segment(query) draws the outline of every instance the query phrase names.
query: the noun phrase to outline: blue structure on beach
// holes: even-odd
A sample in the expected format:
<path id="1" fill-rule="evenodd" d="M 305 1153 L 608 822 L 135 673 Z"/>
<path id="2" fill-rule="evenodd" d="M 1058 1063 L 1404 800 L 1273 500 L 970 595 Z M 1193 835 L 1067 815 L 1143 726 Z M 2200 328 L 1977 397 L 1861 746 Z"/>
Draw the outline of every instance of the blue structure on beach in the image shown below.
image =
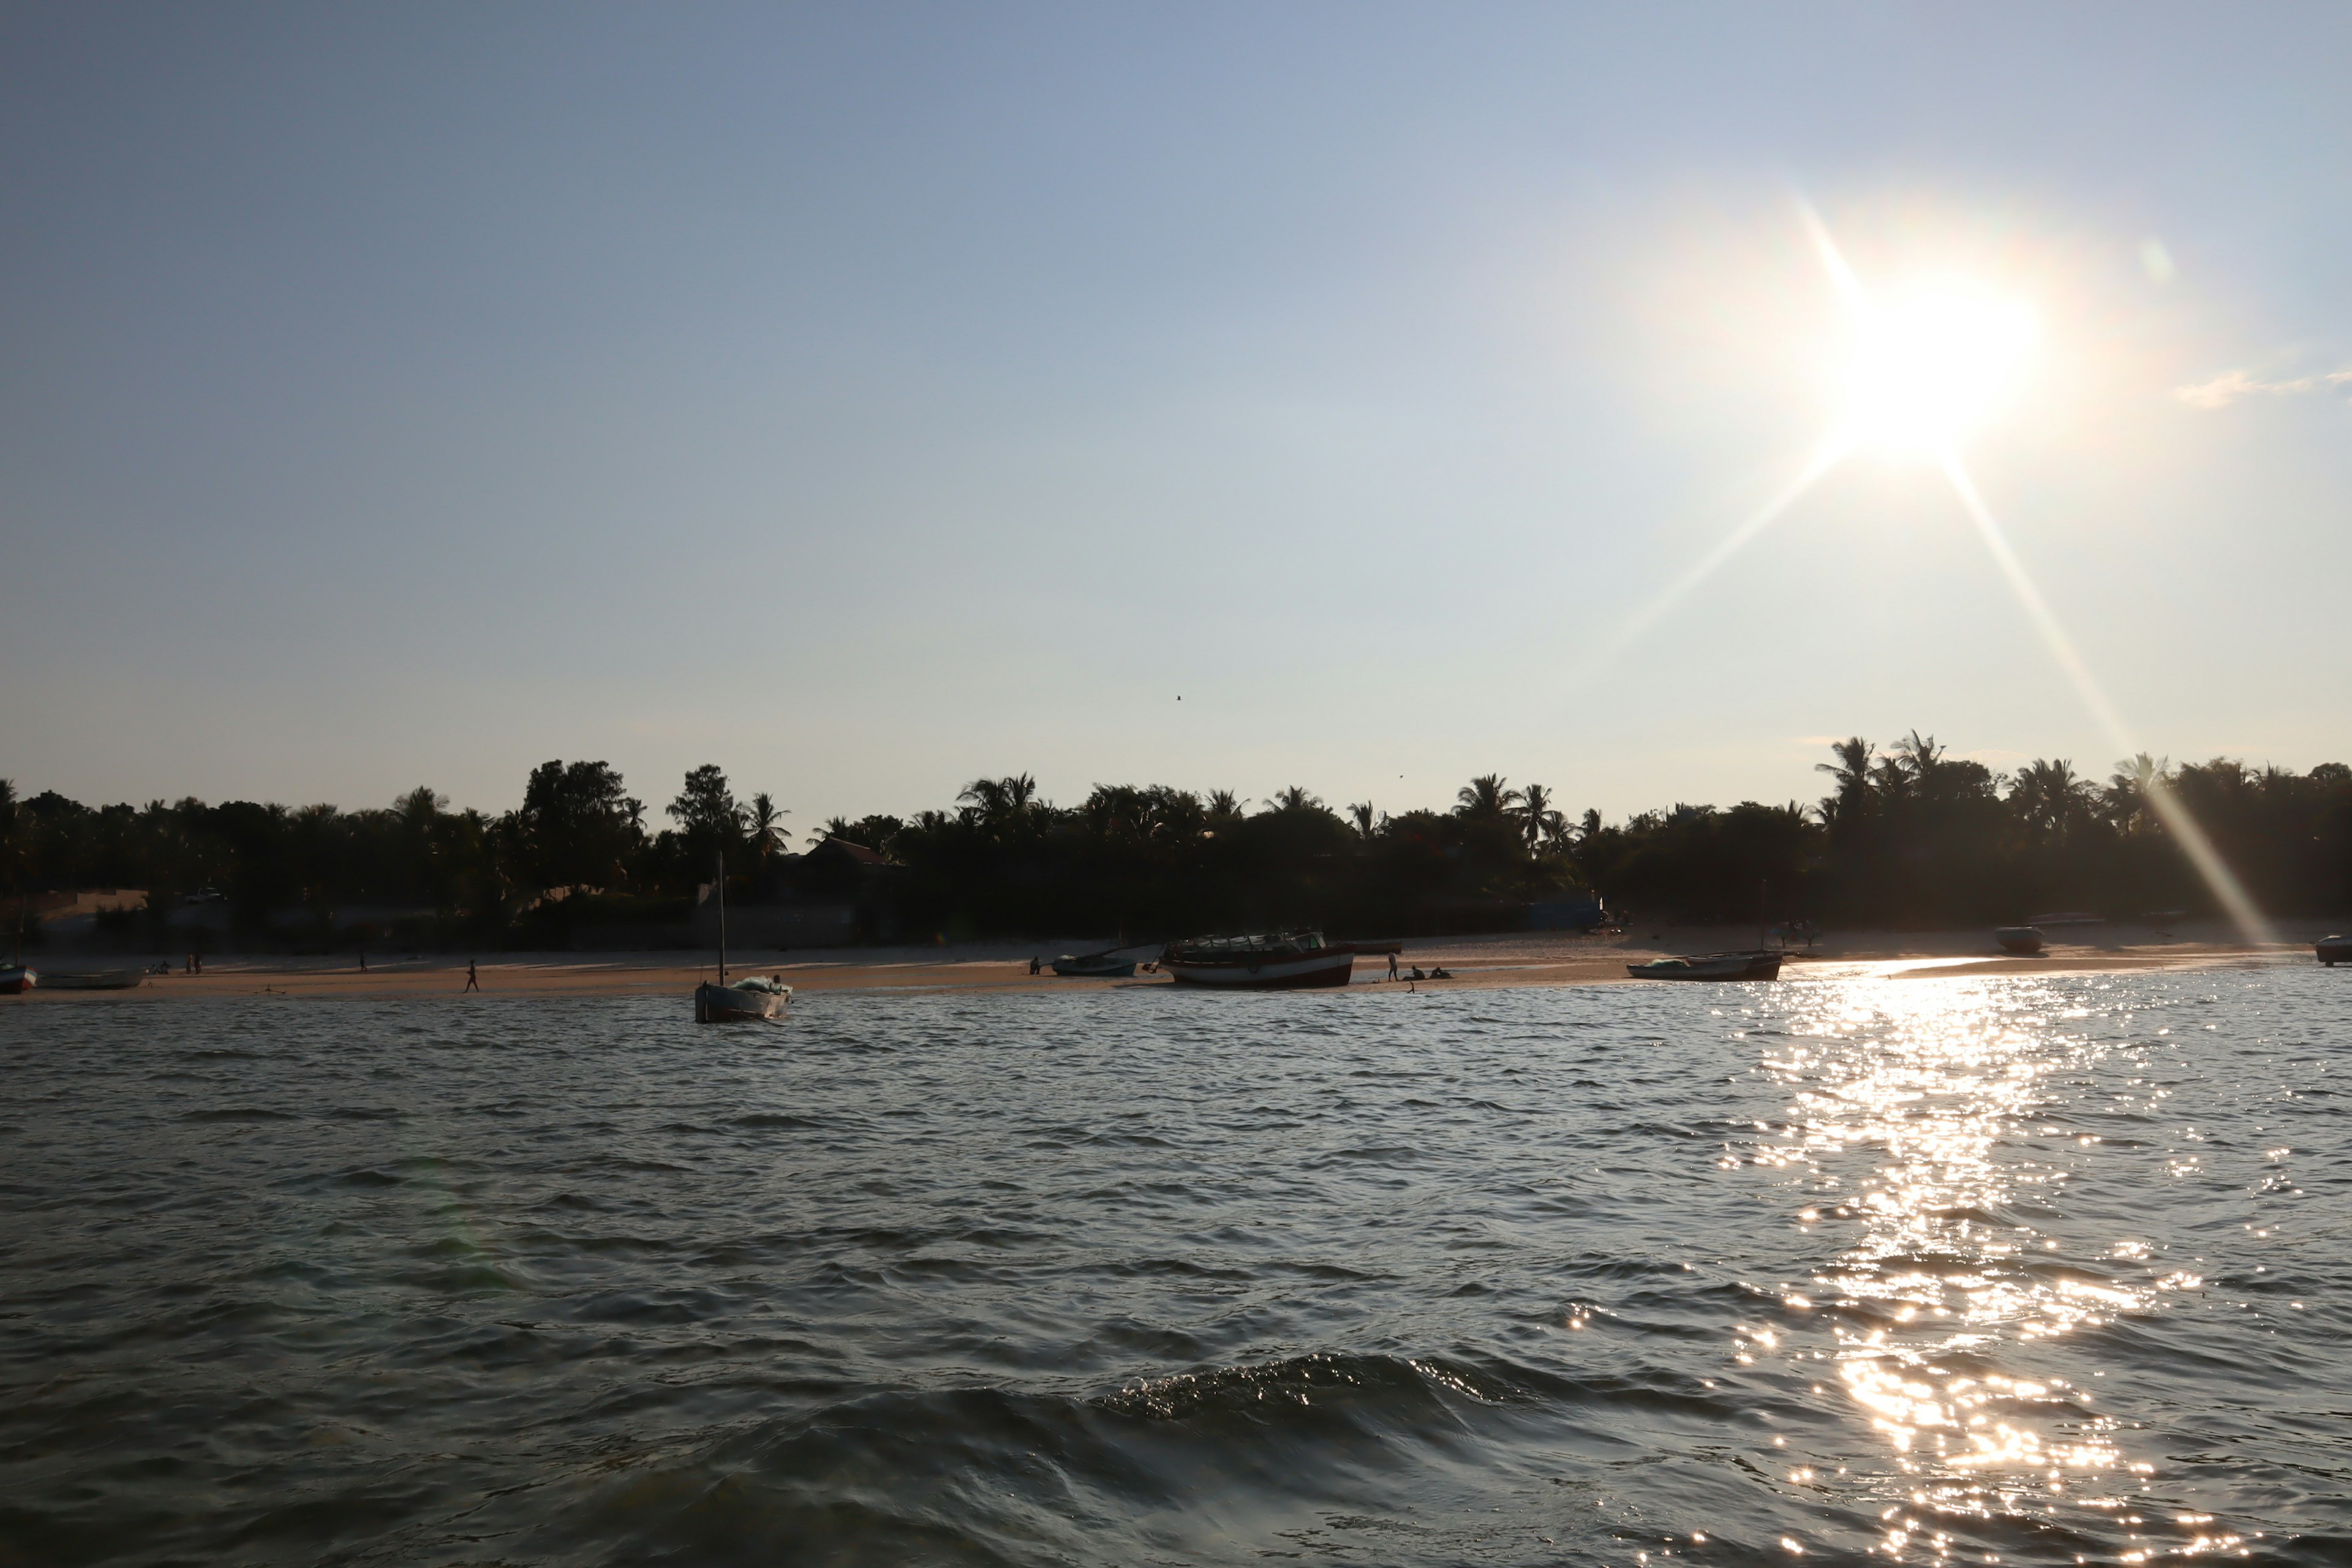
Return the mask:
<path id="1" fill-rule="evenodd" d="M 1541 931 L 1588 931 L 1607 923 L 1608 917 L 1599 895 L 1593 894 L 1580 898 L 1533 902 L 1528 908 L 1528 929 Z"/>

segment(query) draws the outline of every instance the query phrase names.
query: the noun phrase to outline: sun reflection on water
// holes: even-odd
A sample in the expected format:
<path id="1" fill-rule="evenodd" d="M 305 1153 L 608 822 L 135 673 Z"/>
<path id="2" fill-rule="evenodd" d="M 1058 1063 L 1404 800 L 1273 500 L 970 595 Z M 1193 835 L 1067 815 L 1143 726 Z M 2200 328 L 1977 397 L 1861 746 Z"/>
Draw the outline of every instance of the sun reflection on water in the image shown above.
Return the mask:
<path id="1" fill-rule="evenodd" d="M 1846 1243 L 1815 1279 L 1813 1296 L 1783 1294 L 1781 1307 L 1808 1329 L 1741 1324 L 1734 1357 L 1749 1365 L 1795 1331 L 1825 1337 L 1809 1355 L 1835 1364 L 1835 1387 L 1882 1439 L 1906 1495 L 1884 1510 L 1875 1552 L 1907 1562 L 1949 1559 L 1960 1521 L 2050 1521 L 2070 1508 L 2131 1527 L 2135 1559 L 2249 1552 L 2241 1537 L 2184 1515 L 2160 1539 L 2146 1533 L 2127 1495 L 2153 1467 L 2126 1451 L 2126 1424 L 2104 1412 L 2101 1395 L 2040 1365 L 2042 1348 L 2161 1306 L 2164 1296 L 2203 1284 L 2189 1271 L 2155 1272 L 2147 1243 L 2119 1237 L 2085 1261 L 2069 1258 L 2036 1222 L 2054 1223 L 2072 1168 L 2098 1141 L 2040 1124 L 2055 1075 L 2076 1076 L 2105 1051 L 2079 1027 L 2087 1012 L 2045 991 L 1959 980 L 1922 984 L 1868 978 L 1788 991 L 1794 1010 L 1762 1066 L 1792 1097 L 1785 1127 L 1759 1126 L 1752 1163 L 1791 1171 L 1807 1189 L 1796 1223 Z"/>

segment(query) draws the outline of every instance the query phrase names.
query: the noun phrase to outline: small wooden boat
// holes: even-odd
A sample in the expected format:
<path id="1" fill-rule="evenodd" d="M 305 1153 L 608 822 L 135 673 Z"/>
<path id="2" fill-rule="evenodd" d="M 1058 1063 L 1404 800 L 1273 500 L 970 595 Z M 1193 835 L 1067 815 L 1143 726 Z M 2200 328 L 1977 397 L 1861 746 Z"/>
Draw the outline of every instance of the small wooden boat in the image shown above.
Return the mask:
<path id="1" fill-rule="evenodd" d="M 1177 984 L 1239 990 L 1257 990 L 1339 987 L 1349 984 L 1355 951 L 1352 945 L 1326 943 L 1320 932 L 1309 931 L 1223 938 L 1195 938 L 1170 945 L 1159 961 Z"/>
<path id="2" fill-rule="evenodd" d="M 2322 938 L 2315 945 L 2316 956 L 2325 966 L 2332 967 L 2338 963 L 2352 963 L 2352 936 L 2336 934 Z"/>
<path id="3" fill-rule="evenodd" d="M 1750 951 L 1697 955 L 1675 955 L 1640 963 L 1628 963 L 1628 972 L 1633 977 L 1665 980 L 1777 980 L 1783 955 L 1775 950 L 1754 950 Z"/>
<path id="4" fill-rule="evenodd" d="M 1992 934 L 2004 952 L 2019 955 L 2032 955 L 2040 953 L 2043 950 L 2044 937 L 2038 928 L 2030 925 L 1997 928 Z"/>
<path id="5" fill-rule="evenodd" d="M 38 978 L 37 973 L 30 968 L 20 965 L 0 965 L 0 994 L 20 994 L 35 986 Z"/>
<path id="6" fill-rule="evenodd" d="M 1062 954 L 1049 965 L 1057 976 L 1083 978 L 1131 978 L 1136 972 L 1138 961 L 1132 958 L 1119 959 L 1113 950 L 1081 955 Z"/>
<path id="7" fill-rule="evenodd" d="M 143 984 L 146 975 L 139 970 L 92 972 L 43 972 L 38 978 L 39 988 L 46 990 L 111 990 L 134 988 Z"/>
<path id="8" fill-rule="evenodd" d="M 714 890 L 718 902 L 719 931 L 719 964 L 717 984 L 698 984 L 694 993 L 694 1019 L 699 1024 L 775 1020 L 784 1013 L 793 989 L 777 977 L 750 976 L 731 985 L 727 981 L 726 931 L 724 889 L 724 854 L 718 858 L 718 878 Z"/>

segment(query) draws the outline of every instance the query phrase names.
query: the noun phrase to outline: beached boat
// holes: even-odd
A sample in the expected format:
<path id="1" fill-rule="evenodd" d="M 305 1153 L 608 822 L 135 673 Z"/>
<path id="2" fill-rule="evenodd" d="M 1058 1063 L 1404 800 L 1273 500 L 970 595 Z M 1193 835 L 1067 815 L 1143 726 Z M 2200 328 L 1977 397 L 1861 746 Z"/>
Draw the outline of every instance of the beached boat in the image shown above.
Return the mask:
<path id="1" fill-rule="evenodd" d="M 1347 986 L 1350 980 L 1355 952 L 1351 945 L 1327 943 L 1319 931 L 1295 931 L 1223 938 L 1193 938 L 1170 945 L 1159 962 L 1177 984 L 1231 989 L 1290 989 Z"/>
<path id="2" fill-rule="evenodd" d="M 2324 965 L 2332 967 L 2338 963 L 2352 963 L 2352 936 L 2338 934 L 2323 937 L 2315 945 L 2316 955 Z"/>
<path id="3" fill-rule="evenodd" d="M 1049 965 L 1057 976 L 1087 978 L 1131 978 L 1136 972 L 1138 961 L 1132 958 L 1120 959 L 1114 950 L 1082 955 L 1062 954 Z"/>
<path id="4" fill-rule="evenodd" d="M 0 994 L 19 994 L 34 987 L 37 980 L 37 973 L 26 966 L 12 965 L 0 965 Z"/>
<path id="5" fill-rule="evenodd" d="M 42 972 L 38 977 L 38 987 L 45 990 L 111 990 L 134 988 L 143 984 L 146 975 L 139 970 L 89 972 Z"/>
<path id="6" fill-rule="evenodd" d="M 2004 952 L 2019 955 L 2032 955 L 2041 953 L 2044 944 L 2043 935 L 2036 927 L 2029 925 L 1997 928 L 1992 934 Z"/>
<path id="7" fill-rule="evenodd" d="M 727 978 L 724 854 L 719 857 L 714 894 L 718 901 L 719 963 L 717 983 L 701 983 L 694 991 L 694 1019 L 699 1024 L 775 1020 L 784 1013 L 793 990 L 779 977 L 751 976 L 730 985 Z"/>
<path id="8" fill-rule="evenodd" d="M 1696 955 L 1675 955 L 1640 963 L 1628 963 L 1627 969 L 1632 977 L 1667 980 L 1776 980 L 1784 956 L 1773 949 Z"/>

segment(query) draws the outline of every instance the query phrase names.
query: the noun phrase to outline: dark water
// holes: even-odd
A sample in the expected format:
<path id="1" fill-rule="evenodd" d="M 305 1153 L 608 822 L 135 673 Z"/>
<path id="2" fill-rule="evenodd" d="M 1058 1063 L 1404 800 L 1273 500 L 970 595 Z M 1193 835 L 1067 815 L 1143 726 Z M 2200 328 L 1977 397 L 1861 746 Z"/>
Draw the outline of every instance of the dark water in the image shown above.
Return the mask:
<path id="1" fill-rule="evenodd" d="M 806 996 L 784 1029 L 696 1029 L 675 1001 L 16 1005 L 0 1015 L 0 1563 L 1246 1563 L 1271 1557 L 1390 1563 L 2112 1563 L 2202 1555 L 2309 1564 L 2352 1563 L 2352 1129 L 2338 1085 L 2352 1034 L 2352 980 L 2305 967 L 2197 974 L 1245 998 L 1126 992 L 1011 997 Z"/>

